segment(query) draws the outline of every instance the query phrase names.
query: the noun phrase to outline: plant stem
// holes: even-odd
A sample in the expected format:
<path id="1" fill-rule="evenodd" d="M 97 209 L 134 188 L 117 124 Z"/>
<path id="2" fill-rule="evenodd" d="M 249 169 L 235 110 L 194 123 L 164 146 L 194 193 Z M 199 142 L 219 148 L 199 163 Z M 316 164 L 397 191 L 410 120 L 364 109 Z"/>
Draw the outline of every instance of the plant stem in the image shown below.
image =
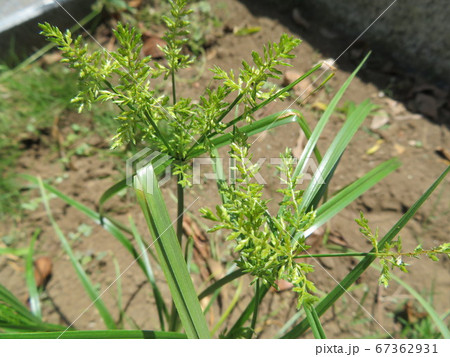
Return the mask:
<path id="1" fill-rule="evenodd" d="M 172 67 L 171 73 L 172 85 L 172 86 L 173 105 L 177 104 L 176 103 L 176 94 L 175 77 L 175 72 Z"/>
<path id="2" fill-rule="evenodd" d="M 177 180 L 178 180 L 177 185 L 177 223 L 176 232 L 178 240 L 181 248 L 182 246 L 183 223 L 184 209 L 184 188 L 179 182 L 182 178 L 178 175 Z M 169 331 L 176 331 L 179 321 L 178 315 L 174 301 L 172 303 L 171 315 L 169 325 Z"/>
<path id="3" fill-rule="evenodd" d="M 254 334 L 256 325 L 258 312 L 260 300 L 259 301 L 260 285 L 260 279 L 257 279 L 256 284 L 255 300 L 255 304 L 254 308 L 253 315 L 251 323 L 251 328 Z"/>
<path id="4" fill-rule="evenodd" d="M 315 257 L 315 258 L 336 257 L 342 257 L 351 256 L 355 257 L 362 256 L 389 257 L 405 256 L 414 257 L 418 255 L 417 253 L 409 252 L 400 253 L 396 252 L 397 253 L 387 252 L 386 253 L 380 252 L 350 252 L 346 253 L 340 253 L 320 254 L 316 254 L 298 255 L 294 257 L 295 259 Z M 443 253 L 440 251 L 435 249 L 433 250 L 424 250 L 419 254 L 436 253 Z"/>
<path id="5" fill-rule="evenodd" d="M 177 227 L 176 231 L 178 240 L 180 244 L 181 247 L 182 245 L 183 224 L 184 208 L 184 189 L 182 185 L 178 182 L 183 178 L 180 176 L 178 176 L 177 189 Z"/>

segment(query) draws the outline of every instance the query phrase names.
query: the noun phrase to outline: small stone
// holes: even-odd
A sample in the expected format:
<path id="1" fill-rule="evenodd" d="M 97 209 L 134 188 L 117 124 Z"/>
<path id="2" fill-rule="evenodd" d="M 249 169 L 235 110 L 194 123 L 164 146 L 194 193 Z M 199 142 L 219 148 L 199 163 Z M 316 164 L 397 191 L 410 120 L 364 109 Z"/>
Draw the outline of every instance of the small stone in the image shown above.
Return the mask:
<path id="1" fill-rule="evenodd" d="M 370 127 L 371 130 L 376 130 L 389 123 L 389 116 L 387 112 L 383 110 L 380 110 L 373 116 L 372 121 Z"/>
<path id="2" fill-rule="evenodd" d="M 432 96 L 427 94 L 419 93 L 415 98 L 415 100 L 414 100 L 416 108 L 419 112 L 432 119 L 436 119 L 438 115 L 438 104 L 436 99 Z"/>

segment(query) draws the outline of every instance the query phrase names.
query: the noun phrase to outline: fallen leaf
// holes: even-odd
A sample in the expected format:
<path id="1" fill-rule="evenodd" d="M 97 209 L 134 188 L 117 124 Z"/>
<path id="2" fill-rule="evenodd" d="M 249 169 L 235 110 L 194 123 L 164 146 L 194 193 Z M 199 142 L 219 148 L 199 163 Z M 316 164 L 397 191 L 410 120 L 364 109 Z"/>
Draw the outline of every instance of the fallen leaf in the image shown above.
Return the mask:
<path id="1" fill-rule="evenodd" d="M 34 276 L 36 283 L 36 287 L 41 287 L 45 286 L 49 279 L 52 273 L 52 262 L 50 258 L 48 257 L 39 257 L 34 263 Z"/>
<path id="2" fill-rule="evenodd" d="M 150 56 L 154 59 L 160 59 L 164 57 L 164 52 L 160 49 L 165 47 L 166 46 L 166 42 L 159 37 L 155 35 L 154 35 L 144 32 L 143 35 L 143 42 L 144 42 L 143 46 L 142 51 L 145 56 Z"/>
<path id="3" fill-rule="evenodd" d="M 278 280 L 274 283 L 276 283 L 278 287 L 278 289 L 276 289 L 273 287 L 270 288 L 272 292 L 276 292 L 279 293 L 284 291 L 289 290 L 293 287 L 293 284 L 285 280 Z"/>
<path id="4" fill-rule="evenodd" d="M 347 242 L 342 234 L 338 232 L 335 232 L 331 231 L 328 237 L 328 243 L 331 243 L 340 246 L 348 248 L 350 247 L 349 243 Z"/>
<path id="5" fill-rule="evenodd" d="M 327 108 L 327 104 L 325 103 L 316 101 L 316 102 L 313 103 L 311 107 L 313 107 L 311 108 L 319 111 L 323 111 L 324 112 Z"/>
<path id="6" fill-rule="evenodd" d="M 368 149 L 366 152 L 367 155 L 371 155 L 378 151 L 380 148 L 382 143 L 384 143 L 384 140 L 382 139 L 380 139 L 376 141 L 375 145 Z"/>
<path id="7" fill-rule="evenodd" d="M 408 301 L 405 305 L 404 310 L 406 314 L 407 320 L 409 323 L 413 324 L 426 317 L 428 313 L 424 312 L 418 312 L 416 308 L 414 306 L 412 302 L 413 301 Z"/>
<path id="8" fill-rule="evenodd" d="M 250 27 L 234 28 L 233 32 L 235 36 L 244 36 L 253 34 L 259 32 L 261 29 L 261 27 L 257 26 L 253 26 L 255 27 Z"/>
<path id="9" fill-rule="evenodd" d="M 142 0 L 128 0 L 128 4 L 130 7 L 137 8 L 142 4 Z"/>

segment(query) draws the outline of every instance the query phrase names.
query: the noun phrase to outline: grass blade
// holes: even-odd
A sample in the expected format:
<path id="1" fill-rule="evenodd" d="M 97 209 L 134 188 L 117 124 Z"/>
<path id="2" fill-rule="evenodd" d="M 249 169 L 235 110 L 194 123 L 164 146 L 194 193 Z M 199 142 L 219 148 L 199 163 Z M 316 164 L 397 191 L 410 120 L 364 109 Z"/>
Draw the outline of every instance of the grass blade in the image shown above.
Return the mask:
<path id="1" fill-rule="evenodd" d="M 317 314 L 320 316 L 328 310 L 344 293 L 361 275 L 373 262 L 376 257 L 372 255 L 369 255 L 364 258 L 327 296 L 320 301 L 316 307 Z M 400 219 L 380 241 L 378 244 L 379 249 L 382 249 L 385 244 L 391 242 L 400 231 L 414 215 L 421 206 L 428 198 L 431 194 L 442 181 L 450 170 L 450 165 L 439 177 L 428 189 L 409 209 Z M 296 338 L 306 331 L 309 325 L 308 320 L 303 320 L 300 324 L 296 325 L 293 329 L 283 336 L 282 338 Z"/>
<path id="2" fill-rule="evenodd" d="M 366 100 L 356 107 L 347 120 L 344 125 L 334 139 L 324 156 L 319 166 L 303 196 L 301 204 L 301 208 L 308 209 L 310 205 L 318 197 L 316 197 L 323 185 L 323 181 L 328 178 L 333 169 L 336 165 L 351 139 L 367 116 L 373 108 L 373 105 L 370 101 Z"/>
<path id="3" fill-rule="evenodd" d="M 105 191 L 100 198 L 99 203 L 99 210 L 101 218 L 103 218 L 104 208 L 104 204 L 118 193 L 124 189 L 128 187 L 126 178 L 116 183 Z M 171 159 L 161 163 L 155 170 L 156 174 L 157 175 L 158 175 L 164 171 L 166 167 L 170 165 L 173 161 L 173 159 Z"/>
<path id="4" fill-rule="evenodd" d="M 304 117 L 300 112 L 296 111 L 297 115 L 298 115 L 297 119 L 297 123 L 298 123 L 306 138 L 308 143 L 311 139 L 312 133 L 310 128 Z M 319 165 L 322 160 L 322 157 L 319 150 L 315 145 L 313 150 Z"/>
<path id="5" fill-rule="evenodd" d="M 173 227 L 154 172 L 152 164 L 150 164 L 138 172 L 135 178 L 135 190 L 137 198 L 145 217 L 157 251 L 161 267 L 165 275 L 167 281 L 182 324 L 189 338 L 210 338 L 210 333 L 191 279 L 187 269 L 179 242 Z"/>
<path id="6" fill-rule="evenodd" d="M 235 118 L 226 124 L 226 128 L 228 128 L 235 125 L 243 120 L 245 116 L 252 114 L 259 110 L 278 98 L 282 95 L 290 90 L 296 85 L 322 67 L 322 64 L 318 64 L 307 72 L 285 87 L 278 91 L 269 98 L 255 106 L 245 113 Z M 239 101 L 243 97 L 240 94 L 229 106 L 216 121 L 221 122 L 225 117 Z M 191 152 L 198 150 L 203 143 L 206 135 L 201 136 L 196 144 L 191 147 L 188 152 L 187 156 L 191 158 L 196 156 Z M 215 133 L 209 136 L 211 138 L 218 134 Z"/>
<path id="7" fill-rule="evenodd" d="M 143 330 L 95 330 L 93 331 L 67 331 L 61 336 L 61 332 L 48 332 L 8 333 L 0 334 L 0 339 L 58 339 L 56 338 L 65 339 L 185 339 L 186 335 L 181 333 Z"/>
<path id="8" fill-rule="evenodd" d="M 274 128 L 286 124 L 296 122 L 298 114 L 293 110 L 288 110 L 275 113 L 255 121 L 253 123 L 243 126 L 239 128 L 240 132 L 247 134 L 249 137 L 256 134 L 260 133 L 266 130 Z M 232 133 L 227 133 L 211 139 L 211 143 L 213 147 L 217 149 L 224 146 L 229 145 L 232 141 Z M 203 148 L 197 148 L 189 154 L 187 159 L 191 159 L 199 156 L 205 153 L 207 151 Z"/>
<path id="9" fill-rule="evenodd" d="M 325 333 L 321 325 L 319 318 L 315 309 L 313 306 L 309 306 L 304 304 L 303 307 L 305 311 L 306 315 L 306 318 L 309 323 L 315 339 L 326 339 Z"/>
<path id="10" fill-rule="evenodd" d="M 401 166 L 400 160 L 393 158 L 379 165 L 375 168 L 337 193 L 325 203 L 320 206 L 317 210 L 316 219 L 313 226 L 308 229 L 305 233 L 305 237 L 311 234 L 318 228 L 328 221 L 358 197 L 399 167 Z"/>
<path id="11" fill-rule="evenodd" d="M 208 287 L 204 290 L 198 295 L 199 300 L 203 299 L 203 298 L 212 294 L 223 286 L 240 277 L 246 274 L 241 270 L 239 269 L 232 272 L 221 279 L 215 282 Z"/>
<path id="12" fill-rule="evenodd" d="M 34 253 L 34 245 L 40 233 L 40 229 L 36 229 L 34 233 L 30 243 L 29 252 L 27 256 L 26 263 L 26 282 L 29 293 L 29 300 L 31 312 L 37 317 L 41 319 L 42 315 L 41 312 L 39 294 L 36 284 L 34 273 L 33 255 Z"/>
<path id="13" fill-rule="evenodd" d="M 0 255 L 7 254 L 9 254 L 17 256 L 24 256 L 28 255 L 29 251 L 29 248 L 0 248 Z"/>
<path id="14" fill-rule="evenodd" d="M 33 315 L 10 291 L 0 284 L 0 328 L 11 330 L 28 331 L 61 331 L 66 328 L 63 326 L 44 323 L 40 318 Z"/>
<path id="15" fill-rule="evenodd" d="M 43 183 L 43 187 L 48 191 L 54 194 L 59 198 L 71 206 L 75 208 L 88 217 L 93 220 L 96 224 L 101 225 L 104 229 L 110 233 L 127 249 L 134 259 L 136 259 L 138 264 L 146 275 L 146 269 L 143 261 L 128 238 L 124 235 L 120 229 L 107 218 L 103 216 L 103 223 L 100 214 L 91 209 L 77 201 L 67 196 L 57 189 L 49 184 Z M 20 175 L 25 179 L 34 184 L 39 185 L 39 181 L 36 177 L 29 175 Z"/>
<path id="16" fill-rule="evenodd" d="M 241 333 L 246 330 L 242 327 L 248 319 L 249 320 L 252 315 L 253 314 L 258 301 L 261 302 L 264 297 L 269 290 L 269 287 L 262 285 L 264 286 L 260 287 L 258 296 L 255 295 L 242 313 L 238 320 L 235 323 L 225 337 L 228 338 L 242 337 Z M 246 335 L 245 337 L 249 338 L 254 331 L 249 331 L 250 336 Z"/>
<path id="17" fill-rule="evenodd" d="M 150 261 L 147 254 L 148 246 L 145 245 L 142 238 L 137 229 L 131 217 L 130 218 L 130 225 L 134 236 L 138 244 L 145 269 L 146 275 L 149 282 L 152 288 L 156 304 L 161 330 L 164 331 L 165 329 L 165 322 L 164 317 L 169 321 L 169 316 L 168 312 L 167 307 L 164 301 L 161 293 L 157 285 L 156 281 L 151 265 Z"/>
<path id="18" fill-rule="evenodd" d="M 61 243 L 64 250 L 68 256 L 86 292 L 95 305 L 107 328 L 112 329 L 116 328 L 116 326 L 113 318 L 109 312 L 100 296 L 92 284 L 90 280 L 79 262 L 76 258 L 68 241 L 54 219 L 50 209 L 48 200 L 42 180 L 38 178 L 40 190 L 47 213 L 53 227 Z"/>
<path id="19" fill-rule="evenodd" d="M 316 146 L 320 136 L 329 119 L 334 111 L 336 107 L 343 95 L 354 78 L 368 58 L 370 52 L 362 61 L 355 70 L 349 77 L 342 86 L 333 98 L 327 107 L 321 118 L 315 128 L 304 149 L 294 172 L 294 177 L 300 174 L 304 170 L 304 166 L 308 159 L 311 155 Z"/>
<path id="20" fill-rule="evenodd" d="M 238 302 L 241 295 L 242 289 L 242 284 L 243 286 L 242 279 L 239 282 L 238 286 L 234 295 L 231 301 L 228 305 L 225 311 L 219 319 L 215 326 L 213 328 L 211 332 L 212 336 L 213 335 L 217 332 L 220 327 L 226 320 L 232 312 Z"/>

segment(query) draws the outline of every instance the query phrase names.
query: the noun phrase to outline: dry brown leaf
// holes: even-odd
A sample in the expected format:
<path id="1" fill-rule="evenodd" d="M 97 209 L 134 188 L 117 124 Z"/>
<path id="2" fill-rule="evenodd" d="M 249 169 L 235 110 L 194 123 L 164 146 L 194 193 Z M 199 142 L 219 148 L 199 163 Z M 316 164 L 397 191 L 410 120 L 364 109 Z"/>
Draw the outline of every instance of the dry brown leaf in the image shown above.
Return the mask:
<path id="1" fill-rule="evenodd" d="M 424 312 L 418 312 L 416 308 L 414 306 L 412 302 L 413 301 L 408 301 L 405 305 L 404 310 L 406 314 L 407 320 L 409 323 L 413 324 L 426 317 L 428 313 Z"/>
<path id="2" fill-rule="evenodd" d="M 285 280 L 278 280 L 274 283 L 276 283 L 278 287 L 278 289 L 276 289 L 273 287 L 272 287 L 269 289 L 273 292 L 277 292 L 277 293 L 292 289 L 293 285 L 293 284 Z"/>
<path id="3" fill-rule="evenodd" d="M 39 287 L 45 286 L 45 285 L 48 281 L 52 273 L 52 262 L 50 258 L 48 257 L 39 257 L 34 263 L 34 277 L 36 282 L 36 286 Z"/>
<path id="4" fill-rule="evenodd" d="M 150 56 L 154 59 L 159 59 L 164 58 L 164 52 L 158 47 L 162 48 L 166 46 L 166 42 L 158 36 L 144 32 L 143 35 L 143 42 L 144 42 L 143 46 L 142 51 L 145 56 Z"/>
<path id="5" fill-rule="evenodd" d="M 128 4 L 130 7 L 137 8 L 142 4 L 142 0 L 128 0 Z"/>

